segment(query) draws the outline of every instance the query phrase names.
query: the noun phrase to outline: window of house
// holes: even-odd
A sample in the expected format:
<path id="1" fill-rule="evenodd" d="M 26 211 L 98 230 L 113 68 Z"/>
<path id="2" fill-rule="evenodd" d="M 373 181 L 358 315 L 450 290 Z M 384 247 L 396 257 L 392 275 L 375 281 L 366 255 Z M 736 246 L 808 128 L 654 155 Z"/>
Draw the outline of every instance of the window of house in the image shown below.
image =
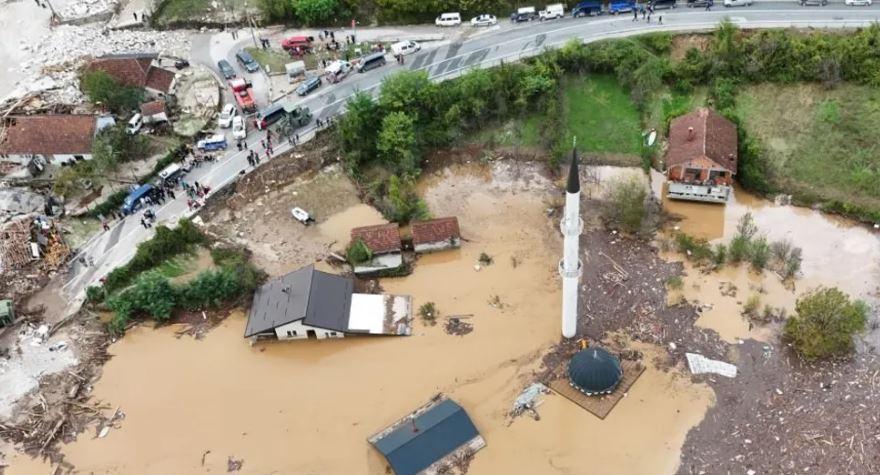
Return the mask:
<path id="1" fill-rule="evenodd" d="M 297 336 L 297 331 L 292 331 L 292 336 Z"/>
<path id="2" fill-rule="evenodd" d="M 334 337 L 338 334 L 335 332 L 330 332 L 329 334 L 330 336 L 334 336 Z"/>
<path id="3" fill-rule="evenodd" d="M 84 160 L 84 156 L 82 155 L 74 155 L 74 159 L 78 161 L 80 161 Z"/>

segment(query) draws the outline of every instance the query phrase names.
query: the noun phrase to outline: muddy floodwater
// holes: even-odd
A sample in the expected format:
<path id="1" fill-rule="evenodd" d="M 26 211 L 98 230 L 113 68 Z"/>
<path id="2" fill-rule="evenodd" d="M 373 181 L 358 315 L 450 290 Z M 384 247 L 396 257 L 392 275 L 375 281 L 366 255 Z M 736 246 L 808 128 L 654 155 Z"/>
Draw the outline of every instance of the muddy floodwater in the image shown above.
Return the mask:
<path id="1" fill-rule="evenodd" d="M 386 292 L 412 295 L 415 307 L 431 300 L 441 313 L 435 327 L 417 321 L 411 337 L 363 338 L 250 345 L 243 337 L 246 316 L 237 311 L 201 340 L 174 337 L 174 329 L 135 328 L 110 348 L 113 355 L 94 389 L 94 397 L 125 413 L 125 419 L 103 439 L 83 433 L 77 442 L 64 447 L 64 452 L 80 473 L 171 474 L 226 472 L 228 458 L 244 461 L 239 474 L 386 474 L 386 463 L 365 438 L 440 392 L 447 393 L 465 408 L 488 443 L 473 459 L 469 474 L 606 473 L 620 475 L 650 475 L 674 473 L 685 436 L 702 418 L 715 399 L 711 390 L 676 371 L 660 371 L 653 366 L 664 350 L 643 345 L 648 369 L 604 421 L 557 395 L 545 395 L 538 407 L 540 422 L 524 416 L 511 422 L 507 415 L 517 394 L 533 380 L 543 355 L 559 338 L 560 287 L 556 269 L 561 247 L 556 218 L 546 218 L 546 208 L 559 192 L 531 166 L 501 162 L 483 168 L 460 166 L 427 177 L 420 186 L 434 216 L 458 215 L 465 242 L 460 250 L 421 257 L 411 277 L 381 280 Z M 371 224 L 379 217 L 362 209 L 348 210 L 318 226 L 325 238 L 344 239 L 347 225 Z M 448 335 L 442 327 L 445 316 L 467 316 L 474 332 L 461 336 Z M 491 255 L 495 263 L 474 270 L 481 251 Z"/>
<path id="2" fill-rule="evenodd" d="M 655 171 L 651 176 L 654 193 L 660 196 L 664 210 L 681 220 L 675 223 L 676 230 L 714 242 L 727 243 L 735 236 L 738 220 L 747 213 L 751 213 L 759 230 L 770 242 L 787 239 L 803 250 L 802 272 L 789 288 L 783 285 L 778 276 L 769 271 L 757 273 L 744 264 L 737 267 L 726 266 L 717 272 L 703 273 L 686 263 L 682 293 L 689 302 L 705 305 L 697 324 L 716 330 L 725 341 L 733 342 L 738 339 L 751 338 L 766 341 L 773 333 L 766 328 L 750 327 L 748 321 L 741 316 L 742 306 L 750 296 L 758 296 L 762 306 L 782 307 L 791 315 L 798 296 L 819 286 L 838 287 L 856 298 L 875 302 L 880 281 L 880 239 L 875 231 L 851 221 L 814 210 L 776 203 L 753 196 L 740 188 L 736 189 L 726 206 L 666 199 L 664 177 Z M 670 255 L 669 259 L 681 260 L 681 256 Z"/>

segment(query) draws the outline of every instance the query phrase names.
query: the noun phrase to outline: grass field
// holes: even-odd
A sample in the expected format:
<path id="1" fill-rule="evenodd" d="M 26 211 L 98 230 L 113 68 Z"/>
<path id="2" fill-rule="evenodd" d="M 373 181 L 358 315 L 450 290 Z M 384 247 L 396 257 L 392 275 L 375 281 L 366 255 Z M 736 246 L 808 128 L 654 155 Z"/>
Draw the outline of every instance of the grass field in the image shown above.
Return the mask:
<path id="1" fill-rule="evenodd" d="M 200 20 L 206 17 L 217 22 L 232 21 L 243 15 L 243 4 L 238 0 L 166 0 L 160 4 L 155 21 L 161 24 L 166 24 L 171 22 Z M 215 3 L 218 8 L 213 8 Z"/>
<path id="2" fill-rule="evenodd" d="M 880 91 L 869 87 L 844 85 L 829 91 L 815 85 L 759 85 L 746 88 L 737 98 L 738 110 L 749 135 L 759 140 L 771 171 L 771 182 L 785 192 L 794 194 L 806 201 L 823 201 L 834 200 L 880 211 Z"/>
<path id="3" fill-rule="evenodd" d="M 253 57 L 261 66 L 266 72 L 273 74 L 285 74 L 285 65 L 294 61 L 286 52 L 280 49 L 265 49 L 253 47 L 249 47 L 244 49 L 250 53 Z"/>
<path id="4" fill-rule="evenodd" d="M 577 137 L 578 149 L 587 152 L 630 154 L 638 156 L 641 150 L 641 126 L 640 115 L 631 101 L 628 92 L 611 76 L 594 75 L 583 78 L 568 78 L 563 85 L 563 104 L 566 117 L 564 122 L 566 129 L 562 137 L 563 143 L 571 143 L 573 137 Z"/>

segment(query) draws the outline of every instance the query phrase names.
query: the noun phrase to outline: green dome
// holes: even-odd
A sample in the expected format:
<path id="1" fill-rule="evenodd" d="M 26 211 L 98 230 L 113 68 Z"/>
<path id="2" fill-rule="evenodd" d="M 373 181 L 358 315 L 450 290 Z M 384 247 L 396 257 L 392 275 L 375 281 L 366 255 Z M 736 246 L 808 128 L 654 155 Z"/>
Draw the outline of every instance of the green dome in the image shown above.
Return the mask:
<path id="1" fill-rule="evenodd" d="M 570 385 L 588 395 L 607 393 L 612 392 L 619 383 L 623 373 L 618 358 L 603 348 L 588 348 L 575 354 L 569 364 L 568 373 Z"/>

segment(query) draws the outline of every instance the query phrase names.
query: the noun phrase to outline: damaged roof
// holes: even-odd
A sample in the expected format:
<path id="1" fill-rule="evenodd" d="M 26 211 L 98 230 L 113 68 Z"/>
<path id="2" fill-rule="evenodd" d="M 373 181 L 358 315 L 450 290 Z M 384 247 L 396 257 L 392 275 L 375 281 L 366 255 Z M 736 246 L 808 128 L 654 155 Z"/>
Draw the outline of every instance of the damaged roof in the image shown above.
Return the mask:
<path id="1" fill-rule="evenodd" d="M 666 153 L 666 167 L 685 164 L 703 158 L 709 159 L 734 174 L 737 170 L 737 147 L 738 141 L 736 124 L 716 112 L 706 108 L 701 108 L 688 114 L 673 119 L 670 124 L 669 135 L 669 146 Z"/>
<path id="2" fill-rule="evenodd" d="M 148 87 L 163 92 L 168 92 L 175 75 L 171 71 L 153 66 L 153 61 L 159 56 L 156 54 L 114 54 L 96 58 L 87 66 L 87 70 L 102 70 L 124 85 L 141 88 Z"/>
<path id="3" fill-rule="evenodd" d="M 353 282 L 347 278 L 315 270 L 313 264 L 272 280 L 260 287 L 255 293 L 245 332 L 245 338 L 271 331 L 280 326 L 304 319 L 304 324 L 333 331 L 346 332 L 348 324 L 353 290 Z"/>
<path id="4" fill-rule="evenodd" d="M 96 123 L 97 117 L 93 115 L 58 114 L 54 115 L 13 116 L 4 119 L 6 134 L 0 146 L 0 154 L 37 154 L 42 155 L 65 154 L 90 154 L 96 131 Z"/>
<path id="5" fill-rule="evenodd" d="M 395 223 L 384 224 L 354 228 L 351 231 L 351 241 L 360 240 L 375 254 L 380 254 L 393 252 L 397 252 L 401 250 L 401 239 L 398 225 Z"/>
<path id="6" fill-rule="evenodd" d="M 415 222 L 411 224 L 412 236 L 414 245 L 443 241 L 447 241 L 451 239 L 460 239 L 460 233 L 459 224 L 456 217 L 445 217 L 425 221 Z"/>
<path id="7" fill-rule="evenodd" d="M 163 100 L 157 100 L 141 104 L 140 111 L 143 116 L 147 117 L 166 112 L 165 101 Z"/>

